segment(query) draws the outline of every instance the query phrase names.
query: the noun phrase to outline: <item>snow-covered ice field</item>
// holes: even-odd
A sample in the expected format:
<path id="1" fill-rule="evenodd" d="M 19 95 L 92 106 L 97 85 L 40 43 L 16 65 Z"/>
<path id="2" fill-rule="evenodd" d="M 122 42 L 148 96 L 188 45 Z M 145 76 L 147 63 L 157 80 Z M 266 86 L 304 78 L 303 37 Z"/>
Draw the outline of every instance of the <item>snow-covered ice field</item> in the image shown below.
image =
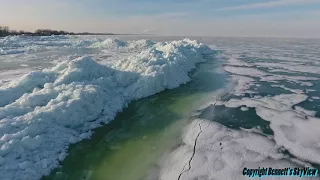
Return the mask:
<path id="1" fill-rule="evenodd" d="M 189 114 L 183 119 L 191 119 L 190 124 L 184 129 L 184 123 L 166 127 L 160 134 L 170 134 L 170 127 L 183 130 L 180 143 L 176 143 L 169 153 L 163 156 L 160 165 L 158 156 L 153 158 L 152 162 L 158 165 L 156 172 L 142 178 L 147 179 L 249 179 L 241 175 L 244 167 L 280 167 L 297 166 L 320 167 L 320 134 L 318 130 L 320 123 L 320 51 L 320 41 L 304 39 L 225 38 L 193 37 L 186 39 L 175 37 L 142 37 L 126 36 L 114 38 L 100 36 L 51 36 L 49 37 L 7 37 L 0 40 L 0 179 L 39 179 L 59 166 L 67 156 L 69 145 L 91 137 L 94 130 L 111 121 L 133 101 L 153 95 L 167 89 L 177 88 L 180 96 L 170 89 L 160 103 L 150 97 L 150 101 L 159 103 L 159 116 L 164 116 L 168 113 L 160 110 L 170 107 L 178 114 Z M 178 101 L 198 104 L 198 110 L 169 105 L 165 98 L 174 99 Z M 222 80 L 223 74 L 229 74 L 229 81 L 226 80 L 223 93 L 217 91 L 218 87 L 208 88 Z M 99 179 L 94 170 L 89 169 L 86 179 Z M 134 141 L 135 146 L 146 148 L 151 144 Z M 127 164 L 138 161 L 139 156 L 126 159 Z M 114 164 L 109 161 L 102 166 L 105 170 Z M 71 173 L 62 169 L 56 174 Z M 142 120 L 152 122 L 152 116 Z M 178 87 L 190 81 L 189 86 Z M 189 75 L 192 70 L 200 74 Z M 159 140 L 161 146 L 168 142 Z M 129 179 L 119 174 L 119 179 Z M 215 61 L 224 63 L 211 65 Z M 141 179 L 140 174 L 132 178 Z M 54 175 L 47 178 L 57 179 Z M 185 111 L 194 111 L 191 115 Z M 142 136 L 144 142 L 148 136 Z M 118 145 L 114 151 L 120 151 Z M 116 152 L 112 158 L 117 159 Z M 199 62 L 204 64 L 198 67 Z M 160 151 L 169 151 L 164 148 Z M 154 139 L 161 137 L 157 135 Z"/>
<path id="2" fill-rule="evenodd" d="M 320 122 L 320 103 L 319 99 L 320 93 L 320 51 L 320 40 L 294 39 L 220 38 L 213 40 L 214 48 L 223 50 L 222 56 L 226 61 L 223 67 L 230 75 L 230 79 L 235 83 L 233 90 L 229 91 L 228 95 L 214 101 L 198 115 L 185 131 L 183 138 L 184 145 L 174 151 L 162 172 L 161 180 L 185 179 L 249 179 L 249 177 L 241 175 L 244 167 L 250 168 L 267 167 L 279 168 L 294 167 L 320 167 L 320 136 L 319 132 Z M 262 177 L 268 179 L 300 179 L 300 177 L 278 177 Z M 320 177 L 312 177 L 316 180 Z"/>

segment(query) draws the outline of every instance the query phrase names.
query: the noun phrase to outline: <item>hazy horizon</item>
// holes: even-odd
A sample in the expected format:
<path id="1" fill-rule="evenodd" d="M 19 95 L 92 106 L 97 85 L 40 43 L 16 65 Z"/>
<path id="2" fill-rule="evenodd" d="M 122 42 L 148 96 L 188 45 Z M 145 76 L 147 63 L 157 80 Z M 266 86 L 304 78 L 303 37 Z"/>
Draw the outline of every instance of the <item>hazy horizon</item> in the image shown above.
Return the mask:
<path id="1" fill-rule="evenodd" d="M 5 25 L 10 27 L 11 29 L 33 31 L 40 28 L 45 28 L 77 32 L 106 32 L 126 34 L 128 33 L 137 34 L 147 33 L 162 36 L 199 36 L 222 37 L 281 37 L 304 38 L 320 38 L 320 0 L 314 0 L 243 0 L 240 2 L 236 0 L 230 0 L 226 1 L 218 0 L 199 0 L 195 1 L 187 0 L 163 0 L 155 2 L 146 0 L 138 0 L 134 2 L 127 0 L 109 0 L 105 1 L 99 0 L 94 0 L 89 2 L 70 0 L 65 1 L 59 0 L 49 0 L 45 2 L 38 0 L 31 0 L 27 2 L 21 0 L 9 1 L 0 0 L 0 25 Z"/>

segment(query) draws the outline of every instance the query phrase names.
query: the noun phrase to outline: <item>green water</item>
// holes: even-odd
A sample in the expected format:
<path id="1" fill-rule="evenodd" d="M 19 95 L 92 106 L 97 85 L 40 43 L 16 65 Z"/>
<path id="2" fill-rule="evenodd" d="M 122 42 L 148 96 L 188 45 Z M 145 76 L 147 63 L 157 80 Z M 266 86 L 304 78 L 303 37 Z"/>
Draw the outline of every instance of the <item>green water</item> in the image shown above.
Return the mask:
<path id="1" fill-rule="evenodd" d="M 78 180 L 82 179 L 99 180 L 129 180 L 156 179 L 160 168 L 158 163 L 163 156 L 174 149 L 180 142 L 181 132 L 184 126 L 188 123 L 193 112 L 204 102 L 213 100 L 213 95 L 215 91 L 223 87 L 225 84 L 226 75 L 217 73 L 215 69 L 222 64 L 212 57 L 210 61 L 199 65 L 195 71 L 191 73 L 192 81 L 175 89 L 165 91 L 150 97 L 132 103 L 111 122 L 103 127 L 96 129 L 91 139 L 83 141 L 70 147 L 68 157 L 61 163 L 61 167 L 57 168 L 48 176 L 43 178 L 43 180 L 60 180 L 73 179 Z"/>

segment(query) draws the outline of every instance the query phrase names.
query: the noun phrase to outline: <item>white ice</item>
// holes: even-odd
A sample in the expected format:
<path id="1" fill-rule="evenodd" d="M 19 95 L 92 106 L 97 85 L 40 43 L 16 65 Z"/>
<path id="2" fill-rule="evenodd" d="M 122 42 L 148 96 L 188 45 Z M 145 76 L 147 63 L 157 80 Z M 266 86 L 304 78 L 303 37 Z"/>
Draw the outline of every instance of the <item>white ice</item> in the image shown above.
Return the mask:
<path id="1" fill-rule="evenodd" d="M 117 113 L 127 106 L 130 101 L 152 95 L 166 89 L 174 88 L 190 80 L 188 72 L 195 68 L 196 63 L 204 61 L 203 55 L 210 54 L 212 50 L 206 46 L 191 40 L 183 40 L 164 43 L 155 43 L 147 41 L 138 41 L 136 46 L 132 42 L 121 42 L 117 40 L 107 40 L 102 43 L 110 49 L 110 41 L 113 47 L 124 47 L 130 45 L 130 48 L 143 48 L 142 52 L 122 60 L 110 67 L 99 64 L 93 59 L 89 57 L 81 57 L 71 61 L 64 61 L 52 68 L 28 73 L 17 80 L 4 85 L 0 87 L 0 180 L 23 179 L 38 179 L 42 176 L 46 175 L 66 157 L 68 146 L 91 136 L 91 130 L 113 119 Z"/>
<path id="2" fill-rule="evenodd" d="M 242 130 L 235 130 L 229 129 L 215 122 L 212 122 L 205 120 L 198 119 L 193 121 L 186 129 L 186 131 L 183 137 L 183 145 L 174 151 L 168 159 L 160 175 L 160 180 L 177 180 L 180 175 L 180 180 L 203 179 L 203 180 L 212 179 L 235 180 L 251 179 L 247 176 L 243 176 L 242 173 L 244 167 L 255 169 L 259 167 L 271 167 L 275 168 L 298 167 L 303 167 L 305 164 L 295 160 L 286 158 L 283 154 L 278 151 L 279 146 L 265 136 L 253 132 Z M 282 179 L 301 179 L 298 177 L 292 177 L 282 177 Z M 263 179 L 278 179 L 278 177 L 274 177 L 263 177 Z M 194 157 L 192 156 L 196 140 L 196 145 Z M 189 160 L 193 157 L 191 161 Z"/>
<path id="3" fill-rule="evenodd" d="M 293 66 L 291 61 L 291 64 L 287 63 L 264 63 L 258 62 L 260 63 L 254 63 L 255 65 L 263 67 L 267 67 L 267 68 L 271 67 L 276 68 L 283 69 L 295 72 L 300 72 L 309 73 L 320 74 L 320 68 L 316 66 L 312 66 L 297 64 L 293 64 Z"/>
<path id="4" fill-rule="evenodd" d="M 257 115 L 263 119 L 270 122 L 270 126 L 274 133 L 274 138 L 278 146 L 283 146 L 291 153 L 298 158 L 309 162 L 320 163 L 320 132 L 317 130 L 320 125 L 320 119 L 315 117 L 314 118 L 315 112 L 307 110 L 296 106 L 295 109 L 291 108 L 295 105 L 305 101 L 309 97 L 302 94 L 285 94 L 272 97 L 252 98 L 232 99 L 224 103 L 226 107 L 239 107 L 245 105 L 245 106 L 255 108 Z"/>
<path id="5" fill-rule="evenodd" d="M 25 68 L 17 70 L 12 70 L 0 71 L 0 86 L 15 79 L 16 79 L 24 74 L 25 74 L 31 71 L 31 69 Z"/>
<path id="6" fill-rule="evenodd" d="M 225 64 L 233 66 L 242 66 L 251 67 L 255 65 L 251 64 L 250 64 L 238 59 L 240 57 L 230 57 Z"/>
<path id="7" fill-rule="evenodd" d="M 299 94 L 303 94 L 305 92 L 303 90 L 299 89 L 295 89 L 289 88 L 283 85 L 276 85 L 274 84 L 270 86 L 274 87 L 278 87 L 284 89 L 293 93 Z"/>
<path id="8" fill-rule="evenodd" d="M 246 93 L 248 93 L 248 89 L 252 86 L 254 85 L 255 80 L 252 78 L 243 76 L 233 75 L 231 76 L 232 80 L 236 83 L 236 87 L 235 85 L 233 94 L 237 96 L 241 96 L 245 94 Z"/>
<path id="9" fill-rule="evenodd" d="M 209 179 L 251 179 L 242 175 L 242 170 L 244 166 L 255 168 L 260 167 L 281 167 L 312 166 L 306 162 L 320 163 L 320 133 L 319 129 L 320 119 L 315 116 L 317 112 L 303 107 L 303 102 L 307 100 L 316 102 L 317 97 L 308 97 L 305 93 L 318 91 L 317 87 L 319 79 L 319 55 L 318 51 L 320 44 L 311 40 L 296 40 L 288 39 L 284 40 L 274 39 L 228 39 L 222 38 L 215 41 L 220 45 L 212 46 L 223 50 L 225 62 L 224 69 L 231 74 L 231 79 L 237 84 L 229 94 L 239 96 L 252 93 L 252 89 L 259 94 L 249 98 L 233 99 L 226 102 L 220 101 L 216 102 L 215 106 L 223 105 L 230 108 L 240 108 L 243 112 L 253 108 L 263 120 L 270 122 L 270 126 L 275 136 L 263 134 L 261 130 L 257 129 L 246 130 L 242 128 L 238 130 L 230 129 L 217 123 L 199 119 L 195 120 L 185 129 L 185 133 L 182 137 L 182 145 L 173 152 L 162 169 L 160 179 L 167 180 L 186 179 L 190 180 L 196 179 L 200 180 Z M 265 94 L 276 94 L 276 88 L 282 88 L 294 94 L 264 95 L 259 93 L 259 88 L 263 88 Z M 295 159 L 283 154 L 283 150 L 287 150 Z M 270 84 L 271 93 L 267 93 L 265 85 Z M 264 179 L 280 179 L 277 177 L 264 177 Z M 305 86 L 314 86 L 314 89 L 305 89 Z M 294 179 L 294 177 L 281 177 L 281 179 Z M 290 83 L 290 87 L 279 83 Z M 314 73 L 311 77 L 305 73 Z M 195 140 L 197 142 L 194 153 Z"/>
<path id="10" fill-rule="evenodd" d="M 242 106 L 241 109 L 243 111 L 248 111 L 250 109 L 248 107 Z"/>
<path id="11" fill-rule="evenodd" d="M 265 76 L 268 74 L 264 72 L 254 68 L 243 67 L 239 67 L 231 66 L 226 65 L 225 67 L 224 65 L 224 69 L 228 72 L 233 73 L 231 74 L 243 75 L 247 75 L 253 77 L 258 77 Z"/>

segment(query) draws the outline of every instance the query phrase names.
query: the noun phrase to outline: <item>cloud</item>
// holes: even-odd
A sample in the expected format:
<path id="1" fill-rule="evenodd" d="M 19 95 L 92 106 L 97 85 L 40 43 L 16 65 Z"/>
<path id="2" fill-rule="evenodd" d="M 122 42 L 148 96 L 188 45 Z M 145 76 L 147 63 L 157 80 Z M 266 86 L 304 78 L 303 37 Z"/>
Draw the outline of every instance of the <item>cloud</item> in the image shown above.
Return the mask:
<path id="1" fill-rule="evenodd" d="M 219 10 L 238 10 L 255 9 L 268 8 L 280 6 L 297 5 L 303 4 L 307 4 L 320 3 L 320 1 L 318 0 L 275 0 L 273 1 L 265 2 L 261 3 L 257 3 L 249 4 L 244 5 L 227 7 L 218 9 Z"/>

